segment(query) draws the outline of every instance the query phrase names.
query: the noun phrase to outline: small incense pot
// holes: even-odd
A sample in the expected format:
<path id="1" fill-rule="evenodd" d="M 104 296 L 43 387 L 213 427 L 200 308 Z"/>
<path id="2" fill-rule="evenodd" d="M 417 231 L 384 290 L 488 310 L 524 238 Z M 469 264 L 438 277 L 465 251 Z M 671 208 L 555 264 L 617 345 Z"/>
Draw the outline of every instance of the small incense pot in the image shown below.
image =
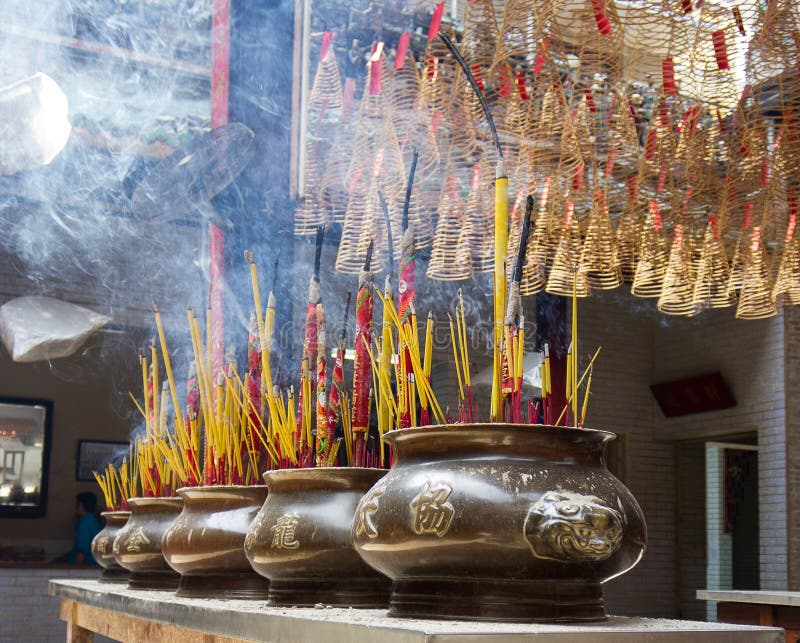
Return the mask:
<path id="1" fill-rule="evenodd" d="M 128 520 L 131 511 L 108 511 L 101 514 L 105 522 L 104 528 L 96 535 L 91 544 L 92 555 L 99 566 L 104 569 L 99 579 L 100 582 L 128 582 L 129 576 L 129 571 L 118 564 L 114 557 L 113 550 L 114 539 Z"/>
<path id="2" fill-rule="evenodd" d="M 215 486 L 187 487 L 177 490 L 184 503 L 181 514 L 164 535 L 163 542 L 164 555 L 170 566 L 181 575 L 176 595 L 189 598 L 266 599 L 268 582 L 253 571 L 245 555 L 244 542 L 250 526 L 267 497 L 267 487 L 262 485 L 252 486 Z"/>
<path id="3" fill-rule="evenodd" d="M 364 563 L 354 549 L 351 528 L 356 507 L 363 494 L 387 473 L 383 469 L 332 467 L 267 471 L 264 476 L 269 492 L 266 502 L 251 526 L 245 542 L 245 551 L 254 570 L 269 579 L 269 604 L 284 606 L 313 606 L 320 604 L 361 608 L 379 608 L 388 606 L 390 580 Z"/>
<path id="4" fill-rule="evenodd" d="M 129 499 L 130 517 L 113 542 L 113 555 L 118 564 L 130 571 L 128 587 L 132 589 L 161 590 L 175 590 L 178 584 L 179 576 L 167 564 L 162 553 L 161 542 L 164 533 L 181 511 L 182 499 L 173 497 L 144 497 Z"/>
<path id="5" fill-rule="evenodd" d="M 394 468 L 360 500 L 352 527 L 356 550 L 367 563 L 393 580 L 389 615 L 407 617 L 528 622 L 596 621 L 606 619 L 601 583 L 631 569 L 642 557 L 646 543 L 646 527 L 643 513 L 629 490 L 607 470 L 604 460 L 605 444 L 616 437 L 612 433 L 586 429 L 504 424 L 469 424 L 404 429 L 388 432 L 383 438 L 394 448 Z"/>

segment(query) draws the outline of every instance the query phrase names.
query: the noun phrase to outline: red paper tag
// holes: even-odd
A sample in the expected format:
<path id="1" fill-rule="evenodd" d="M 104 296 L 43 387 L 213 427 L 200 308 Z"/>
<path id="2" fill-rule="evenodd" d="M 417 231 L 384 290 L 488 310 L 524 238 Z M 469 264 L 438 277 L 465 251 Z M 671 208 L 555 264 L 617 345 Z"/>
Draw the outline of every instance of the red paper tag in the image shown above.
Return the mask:
<path id="1" fill-rule="evenodd" d="M 663 162 L 660 168 L 658 181 L 656 191 L 660 193 L 664 190 L 668 173 L 668 165 Z"/>
<path id="2" fill-rule="evenodd" d="M 604 173 L 605 179 L 611 176 L 618 151 L 616 147 L 612 147 L 609 151 L 606 162 Z"/>
<path id="3" fill-rule="evenodd" d="M 742 18 L 741 13 L 738 7 L 733 7 L 732 11 L 737 27 L 741 35 L 745 37 L 746 33 Z"/>
<path id="4" fill-rule="evenodd" d="M 712 40 L 714 48 L 717 65 L 720 70 L 724 70 L 729 69 L 729 63 L 727 53 L 727 48 L 724 30 L 718 30 L 712 33 Z"/>
<path id="5" fill-rule="evenodd" d="M 709 216 L 709 222 L 712 232 L 712 233 L 715 238 L 719 238 L 719 234 L 718 223 L 717 217 L 715 213 L 711 213 Z"/>
<path id="6" fill-rule="evenodd" d="M 326 30 L 323 34 L 320 52 L 319 59 L 321 61 L 325 58 L 330 49 L 333 39 L 333 33 Z"/>
<path id="7" fill-rule="evenodd" d="M 481 92 L 485 92 L 485 87 L 482 76 L 482 70 L 480 64 L 471 65 L 471 71 L 475 80 L 477 85 Z"/>
<path id="8" fill-rule="evenodd" d="M 480 163 L 475 163 L 473 166 L 473 171 L 471 185 L 471 192 L 476 193 L 479 187 L 480 175 Z"/>
<path id="9" fill-rule="evenodd" d="M 635 202 L 638 197 L 638 176 L 634 174 L 630 174 L 626 179 L 630 201 Z"/>
<path id="10" fill-rule="evenodd" d="M 506 98 L 511 95 L 511 88 L 509 84 L 508 79 L 507 73 L 502 73 L 501 71 L 499 81 L 499 96 Z M 505 71 L 510 71 L 509 69 Z"/>
<path id="11" fill-rule="evenodd" d="M 676 249 L 680 250 L 682 246 L 683 232 L 682 228 L 682 224 L 678 223 L 675 227 L 674 234 L 674 242 Z"/>
<path id="12" fill-rule="evenodd" d="M 571 225 L 574 212 L 574 202 L 570 201 L 567 201 L 566 204 L 565 212 L 564 227 L 567 228 Z"/>
<path id="13" fill-rule="evenodd" d="M 400 35 L 398 42 L 397 50 L 394 65 L 394 70 L 399 70 L 404 67 L 406 55 L 410 44 L 411 34 L 410 32 L 405 32 Z"/>
<path id="14" fill-rule="evenodd" d="M 606 12 L 606 0 L 591 0 L 591 3 L 598 31 L 603 35 L 608 35 L 612 33 L 612 28 Z"/>
<path id="15" fill-rule="evenodd" d="M 768 185 L 769 181 L 769 162 L 767 158 L 763 158 L 761 164 L 761 184 L 764 188 Z"/>
<path id="16" fill-rule="evenodd" d="M 441 121 L 441 110 L 436 109 L 433 113 L 431 119 L 431 128 L 434 138 L 438 137 L 439 130 Z"/>
<path id="17" fill-rule="evenodd" d="M 588 108 L 591 113 L 596 113 L 596 106 L 591 90 L 588 88 L 584 88 L 584 94 L 586 98 L 586 103 Z"/>
<path id="18" fill-rule="evenodd" d="M 576 166 L 573 175 L 573 189 L 577 190 L 581 190 L 583 188 L 584 180 L 584 173 L 585 167 L 583 163 Z"/>
<path id="19" fill-rule="evenodd" d="M 524 200 L 525 196 L 526 189 L 524 187 L 519 190 L 512 209 L 512 219 L 518 219 L 519 215 L 520 209 Z"/>
<path id="20" fill-rule="evenodd" d="M 429 41 L 437 38 L 440 30 L 444 6 L 445 2 L 438 2 L 436 5 L 432 15 L 428 33 L 428 39 Z"/>
<path id="21" fill-rule="evenodd" d="M 792 240 L 796 224 L 796 220 L 797 216 L 794 212 L 789 217 L 787 227 L 784 243 L 787 244 Z"/>
<path id="22" fill-rule="evenodd" d="M 683 11 L 683 12 L 687 14 L 691 12 L 693 8 L 691 0 L 681 0 L 681 7 Z"/>
<path id="23" fill-rule="evenodd" d="M 429 80 L 433 80 L 436 76 L 438 72 L 438 58 L 433 56 L 429 55 L 426 62 L 426 75 Z"/>
<path id="24" fill-rule="evenodd" d="M 540 73 L 545 61 L 546 52 L 548 51 L 549 47 L 549 38 L 544 38 L 539 48 L 535 62 L 533 73 L 537 75 Z"/>
<path id="25" fill-rule="evenodd" d="M 529 96 L 527 90 L 525 82 L 525 78 L 523 72 L 520 71 L 516 73 L 518 91 L 522 100 L 528 100 Z"/>
<path id="26" fill-rule="evenodd" d="M 380 95 L 382 87 L 382 57 L 384 42 L 378 42 L 373 47 L 372 54 L 369 61 L 370 73 L 370 94 L 374 96 L 376 95 Z"/>
<path id="27" fill-rule="evenodd" d="M 751 238 L 751 242 L 750 249 L 751 253 L 757 252 L 759 248 L 760 240 L 761 226 L 754 226 Z"/>
<path id="28" fill-rule="evenodd" d="M 343 112 L 342 116 L 343 120 L 347 118 L 353 107 L 355 90 L 356 88 L 356 82 L 354 78 L 346 77 L 343 93 Z"/>
<path id="29" fill-rule="evenodd" d="M 539 201 L 539 210 L 543 209 L 546 205 L 549 197 L 549 192 L 551 184 L 551 177 L 547 176 L 545 179 Z"/>
<path id="30" fill-rule="evenodd" d="M 656 128 L 651 125 L 648 129 L 645 144 L 645 153 L 646 159 L 651 160 L 654 158 L 656 150 L 656 137 L 657 133 Z"/>
<path id="31" fill-rule="evenodd" d="M 663 90 L 665 95 L 677 95 L 677 91 L 675 81 L 674 63 L 672 57 L 667 57 L 662 60 L 662 80 Z"/>
<path id="32" fill-rule="evenodd" d="M 651 200 L 648 206 L 649 211 L 654 227 L 659 231 L 663 229 L 663 224 L 661 215 L 660 211 L 660 207 L 657 201 Z"/>
<path id="33" fill-rule="evenodd" d="M 750 228 L 752 220 L 752 212 L 755 204 L 750 203 L 746 203 L 744 207 L 745 211 L 743 218 L 742 229 L 746 231 Z"/>

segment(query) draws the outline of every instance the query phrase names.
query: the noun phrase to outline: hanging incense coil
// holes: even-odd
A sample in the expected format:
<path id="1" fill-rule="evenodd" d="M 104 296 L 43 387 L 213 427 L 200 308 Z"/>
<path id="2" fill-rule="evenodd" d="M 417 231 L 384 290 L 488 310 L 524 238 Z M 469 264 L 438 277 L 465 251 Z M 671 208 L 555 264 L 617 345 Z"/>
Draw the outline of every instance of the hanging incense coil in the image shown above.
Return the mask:
<path id="1" fill-rule="evenodd" d="M 454 281 L 468 279 L 473 275 L 469 238 L 470 232 L 470 224 L 465 217 L 463 204 L 459 196 L 455 177 L 449 174 L 446 181 L 447 187 L 443 190 L 438 210 L 438 218 L 430 260 L 426 274 L 430 278 L 442 281 Z"/>
<path id="2" fill-rule="evenodd" d="M 744 282 L 744 276 L 748 255 L 751 233 L 753 203 L 747 203 L 744 207 L 744 213 L 741 226 L 731 259 L 731 264 L 730 275 L 728 283 L 728 295 L 732 297 L 741 289 Z"/>
<path id="3" fill-rule="evenodd" d="M 337 271 L 346 274 L 360 274 L 362 269 L 369 244 L 374 241 L 374 237 L 378 231 L 379 217 L 376 200 L 369 195 L 376 194 L 377 188 L 376 178 L 364 167 L 361 172 L 356 174 L 350 188 L 350 192 L 343 224 L 341 239 L 335 265 Z"/>
<path id="4" fill-rule="evenodd" d="M 675 227 L 666 271 L 664 276 L 662 289 L 658 299 L 657 306 L 659 311 L 669 315 L 691 316 L 699 312 L 699 308 L 694 301 L 694 279 L 691 267 L 691 255 L 682 224 L 678 223 Z"/>
<path id="5" fill-rule="evenodd" d="M 784 246 L 772 294 L 774 300 L 782 299 L 783 303 L 794 305 L 800 303 L 800 245 L 800 239 L 796 231 L 797 217 L 797 212 L 791 212 L 784 241 Z"/>
<path id="6" fill-rule="evenodd" d="M 525 0 L 507 0 L 503 9 L 501 25 L 493 58 L 492 69 L 496 70 L 503 66 L 519 60 L 534 60 L 536 65 L 538 60 L 546 57 L 549 45 L 546 35 L 549 29 L 556 7 L 556 0 L 544 0 L 540 2 L 532 3 Z"/>
<path id="7" fill-rule="evenodd" d="M 296 235 L 306 235 L 315 234 L 317 226 L 326 224 L 328 219 L 323 194 L 323 171 L 342 113 L 342 86 L 337 63 L 332 46 L 333 34 L 324 32 L 319 63 L 308 99 L 307 112 L 308 131 L 306 141 L 303 184 L 301 192 L 303 199 L 294 216 L 294 231 Z"/>
<path id="8" fill-rule="evenodd" d="M 616 288 L 622 284 L 622 274 L 617 252 L 616 242 L 609 215 L 605 192 L 601 189 L 595 192 L 595 197 L 580 257 L 580 271 L 587 275 L 588 284 L 591 289 L 608 290 Z"/>
<path id="9" fill-rule="evenodd" d="M 472 258 L 471 263 L 474 274 L 487 273 L 494 271 L 494 167 L 489 162 L 473 163 L 471 175 L 470 188 L 465 207 L 465 219 L 469 222 L 470 232 L 469 240 Z"/>
<path id="10" fill-rule="evenodd" d="M 649 209 L 649 214 L 642 226 L 641 239 L 639 246 L 639 256 L 634 275 L 631 291 L 635 296 L 650 298 L 660 296 L 662 289 L 667 266 L 668 256 L 663 231 L 663 225 L 659 208 L 655 202 L 651 202 Z"/>
<path id="11" fill-rule="evenodd" d="M 761 319 L 777 315 L 777 309 L 770 284 L 768 259 L 761 235 L 762 226 L 754 226 L 750 239 L 749 254 L 746 260 L 739 300 L 736 312 L 736 317 L 742 319 Z"/>
<path id="12" fill-rule="evenodd" d="M 720 233 L 718 220 L 712 214 L 705 231 L 697 269 L 693 297 L 694 304 L 698 309 L 705 308 L 723 308 L 733 305 L 735 298 L 729 290 L 730 274 L 730 267 L 724 243 Z"/>
<path id="13" fill-rule="evenodd" d="M 555 209 L 550 199 L 552 181 L 551 177 L 546 177 L 538 194 L 538 209 L 532 233 L 529 237 L 526 253 L 526 260 L 523 270 L 523 279 L 520 286 L 521 295 L 531 295 L 543 291 L 546 285 L 548 268 L 552 263 L 555 252 L 555 245 L 553 241 L 557 236 L 557 232 L 561 222 L 560 217 L 553 216 Z"/>
<path id="14" fill-rule="evenodd" d="M 579 297 L 587 297 L 590 292 L 586 273 L 582 268 L 579 261 L 581 249 L 581 232 L 579 223 L 574 211 L 574 204 L 568 202 L 555 253 L 545 289 L 548 293 L 568 297 L 575 295 Z"/>
<path id="15" fill-rule="evenodd" d="M 463 29 L 463 36 L 460 48 L 461 52 L 474 74 L 478 72 L 485 84 L 490 81 L 488 74 L 492 64 L 497 45 L 498 30 L 494 4 L 492 0 L 473 0 L 467 3 L 462 23 Z"/>

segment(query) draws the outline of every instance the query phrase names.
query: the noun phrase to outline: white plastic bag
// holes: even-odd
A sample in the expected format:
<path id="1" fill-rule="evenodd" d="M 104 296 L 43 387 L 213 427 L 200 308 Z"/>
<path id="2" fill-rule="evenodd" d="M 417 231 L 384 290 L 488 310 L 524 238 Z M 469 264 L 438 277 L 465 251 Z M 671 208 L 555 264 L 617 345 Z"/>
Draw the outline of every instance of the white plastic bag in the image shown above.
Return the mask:
<path id="1" fill-rule="evenodd" d="M 0 335 L 5 346 L 15 362 L 29 362 L 66 357 L 77 351 L 91 334 L 109 322 L 110 318 L 83 307 L 44 296 L 27 296 L 14 299 L 0 307 Z"/>

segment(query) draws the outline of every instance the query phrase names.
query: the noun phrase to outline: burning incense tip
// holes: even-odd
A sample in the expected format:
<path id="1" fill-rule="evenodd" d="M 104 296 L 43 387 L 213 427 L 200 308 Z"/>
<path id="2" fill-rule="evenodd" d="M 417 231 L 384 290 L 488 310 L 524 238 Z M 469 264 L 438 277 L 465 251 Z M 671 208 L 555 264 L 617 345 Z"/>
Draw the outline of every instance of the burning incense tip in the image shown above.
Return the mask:
<path id="1" fill-rule="evenodd" d="M 246 262 L 250 263 L 254 263 L 254 254 L 252 251 L 246 250 L 244 252 L 244 258 Z"/>

